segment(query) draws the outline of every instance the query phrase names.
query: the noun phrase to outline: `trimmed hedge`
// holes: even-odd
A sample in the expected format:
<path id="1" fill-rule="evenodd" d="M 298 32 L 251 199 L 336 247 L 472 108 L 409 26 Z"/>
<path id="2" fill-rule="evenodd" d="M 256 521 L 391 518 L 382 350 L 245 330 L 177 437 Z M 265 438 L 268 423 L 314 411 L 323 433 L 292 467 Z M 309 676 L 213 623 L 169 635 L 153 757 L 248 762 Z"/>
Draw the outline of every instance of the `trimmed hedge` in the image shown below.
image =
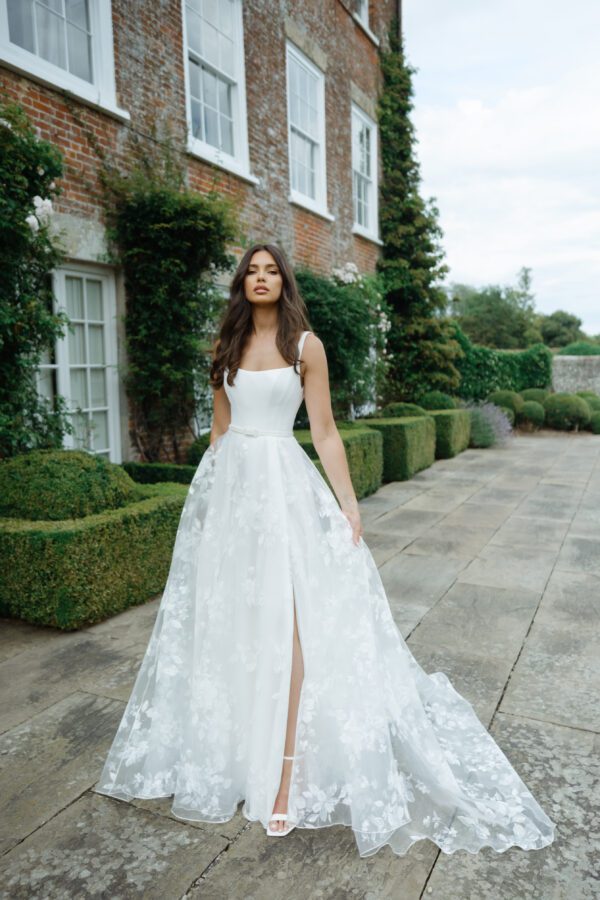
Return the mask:
<path id="1" fill-rule="evenodd" d="M 453 323 L 456 339 L 464 353 L 464 357 L 457 360 L 455 364 L 461 374 L 461 381 L 457 393 L 462 399 L 483 400 L 493 391 L 501 389 L 517 391 L 527 388 L 545 388 L 552 383 L 552 352 L 542 344 L 536 344 L 526 350 L 517 352 L 498 350 L 472 344 L 457 324 Z"/>
<path id="2" fill-rule="evenodd" d="M 139 491 L 135 484 L 121 467 L 102 458 L 80 450 L 40 449 L 21 454 L 0 462 L 0 516 L 31 520 L 61 520 L 69 518 L 80 518 L 109 509 L 120 508 L 140 498 Z"/>
<path id="3" fill-rule="evenodd" d="M 419 405 L 428 410 L 457 409 L 457 404 L 454 398 L 450 395 L 441 391 L 433 390 L 425 393 L 417 398 Z"/>
<path id="4" fill-rule="evenodd" d="M 143 484 L 153 484 L 167 482 L 186 484 L 190 485 L 200 460 L 197 465 L 186 465 L 170 463 L 149 463 L 127 462 L 120 464 L 135 482 Z"/>
<path id="5" fill-rule="evenodd" d="M 515 412 L 511 407 L 503 406 L 499 406 L 499 408 L 504 414 L 507 418 L 511 426 L 515 424 L 516 416 Z"/>
<path id="6" fill-rule="evenodd" d="M 436 440 L 435 455 L 436 459 L 446 459 L 451 458 L 468 448 L 471 434 L 471 417 L 468 410 L 458 409 L 432 410 L 429 415 L 433 417 L 436 429 Z"/>
<path id="7" fill-rule="evenodd" d="M 530 388 L 520 392 L 521 396 L 524 401 L 534 401 L 539 404 L 543 404 L 544 400 L 550 395 L 550 391 L 546 389 Z"/>
<path id="8" fill-rule="evenodd" d="M 517 422 L 518 426 L 527 430 L 535 430 L 540 428 L 544 425 L 545 417 L 545 410 L 542 404 L 533 400 L 526 400 L 517 417 Z"/>
<path id="9" fill-rule="evenodd" d="M 381 432 L 383 439 L 383 483 L 406 480 L 419 471 L 430 466 L 435 461 L 436 429 L 433 417 L 427 415 L 418 417 L 388 418 L 357 420 Z"/>
<path id="10" fill-rule="evenodd" d="M 544 401 L 545 419 L 547 425 L 558 430 L 578 430 L 590 424 L 591 410 L 584 399 L 573 394 L 560 392 L 551 395 Z"/>
<path id="11" fill-rule="evenodd" d="M 594 412 L 591 416 L 589 426 L 590 429 L 593 434 L 600 434 L 600 412 Z"/>
<path id="12" fill-rule="evenodd" d="M 383 407 L 380 418 L 400 418 L 416 416 L 424 416 L 428 414 L 425 409 L 419 405 L 407 402 L 394 402 Z"/>
<path id="13" fill-rule="evenodd" d="M 338 429 L 344 445 L 352 482 L 357 498 L 360 499 L 373 493 L 381 486 L 384 466 L 383 451 L 383 437 L 372 429 L 354 424 L 350 426 L 339 423 Z M 333 492 L 333 489 L 313 444 L 309 429 L 295 429 L 294 435 L 303 449 L 311 459 Z"/>
<path id="14" fill-rule="evenodd" d="M 516 392 L 505 390 L 492 392 L 488 397 L 488 401 L 502 408 L 503 407 L 511 409 L 515 416 L 519 412 L 523 405 L 524 401 L 521 395 Z"/>
<path id="15" fill-rule="evenodd" d="M 600 355 L 600 344 L 594 343 L 587 341 L 575 341 L 562 348 L 558 351 L 557 355 L 581 356 Z"/>
<path id="16" fill-rule="evenodd" d="M 77 519 L 55 521 L 0 520 L 0 558 L 6 562 L 0 589 L 0 615 L 18 618 L 36 624 L 72 630 L 101 621 L 132 606 L 142 604 L 164 589 L 169 570 L 175 538 L 187 490 L 183 485 L 164 484 L 145 487 L 146 498 L 128 506 Z"/>

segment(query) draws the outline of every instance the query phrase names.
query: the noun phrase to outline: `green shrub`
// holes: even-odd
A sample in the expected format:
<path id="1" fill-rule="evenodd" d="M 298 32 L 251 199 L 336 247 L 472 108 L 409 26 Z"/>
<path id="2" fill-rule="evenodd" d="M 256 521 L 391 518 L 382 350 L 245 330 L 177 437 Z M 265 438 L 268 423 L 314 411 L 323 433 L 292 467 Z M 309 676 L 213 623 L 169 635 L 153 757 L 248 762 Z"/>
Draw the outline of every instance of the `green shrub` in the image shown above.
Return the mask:
<path id="1" fill-rule="evenodd" d="M 520 393 L 524 401 L 534 401 L 542 405 L 546 397 L 550 395 L 550 391 L 546 389 L 534 388 L 530 388 L 520 391 Z"/>
<path id="2" fill-rule="evenodd" d="M 588 396 L 583 398 L 589 407 L 592 412 L 600 411 L 600 398 L 596 397 L 592 397 Z"/>
<path id="3" fill-rule="evenodd" d="M 557 355 L 587 356 L 590 355 L 600 355 L 600 345 L 585 341 L 577 341 L 569 344 L 559 350 Z"/>
<path id="4" fill-rule="evenodd" d="M 600 395 L 593 391 L 586 390 L 583 390 L 575 392 L 576 396 L 579 396 L 585 399 L 590 398 L 600 399 Z"/>
<path id="5" fill-rule="evenodd" d="M 433 417 L 426 415 L 412 417 L 372 419 L 364 420 L 364 424 L 381 432 L 383 439 L 383 482 L 406 480 L 419 471 L 431 465 L 435 459 L 436 428 Z"/>
<path id="6" fill-rule="evenodd" d="M 526 400 L 517 417 L 517 424 L 525 430 L 532 430 L 541 428 L 545 420 L 545 413 L 544 406 L 540 403 L 533 400 Z"/>
<path id="7" fill-rule="evenodd" d="M 472 344 L 458 325 L 454 324 L 455 336 L 465 355 L 455 363 L 462 377 L 457 393 L 460 398 L 471 400 L 482 400 L 495 390 L 503 390 L 520 391 L 525 388 L 533 387 L 546 388 L 552 382 L 552 353 L 542 344 L 536 344 L 524 351 L 516 352 L 497 350 Z"/>
<path id="8" fill-rule="evenodd" d="M 593 434 L 600 434 L 600 412 L 592 412 L 590 419 L 589 427 Z"/>
<path id="9" fill-rule="evenodd" d="M 524 401 L 520 394 L 513 391 L 503 390 L 492 392 L 489 396 L 487 401 L 501 407 L 506 407 L 512 410 L 515 415 L 519 412 L 523 405 Z"/>
<path id="10" fill-rule="evenodd" d="M 153 484 L 167 482 L 186 484 L 190 484 L 198 466 L 172 463 L 150 463 L 126 462 L 121 464 L 130 477 L 136 482 L 142 484 Z"/>
<path id="11" fill-rule="evenodd" d="M 429 391 L 417 398 L 420 406 L 427 410 L 434 410 L 457 409 L 457 404 L 453 397 L 448 394 L 441 391 Z"/>
<path id="12" fill-rule="evenodd" d="M 139 494 L 133 481 L 121 467 L 84 451 L 74 450 L 34 450 L 0 462 L 0 516 L 34 520 L 59 520 L 84 517 L 108 509 L 119 508 L 137 499 Z"/>
<path id="13" fill-rule="evenodd" d="M 340 421 L 336 422 L 346 452 L 352 483 L 358 500 L 373 493 L 381 486 L 383 470 L 383 443 L 381 435 L 363 424 L 361 420 L 354 420 L 351 425 Z M 329 487 L 333 490 L 313 443 L 309 429 L 294 429 L 294 436 L 302 448 L 312 460 Z"/>
<path id="14" fill-rule="evenodd" d="M 187 454 L 187 464 L 197 466 L 210 443 L 210 430 L 197 436 L 188 449 Z"/>
<path id="15" fill-rule="evenodd" d="M 470 408 L 469 411 L 471 422 L 469 447 L 476 448 L 488 448 L 492 446 L 496 443 L 496 434 L 492 423 L 482 408 Z"/>
<path id="16" fill-rule="evenodd" d="M 182 485 L 164 484 L 143 487 L 146 498 L 122 508 L 109 510 L 83 518 L 43 522 L 8 519 L 0 520 L 0 557 L 3 567 L 3 577 L 0 583 L 0 615 L 67 630 L 77 629 L 103 620 L 130 607 L 144 603 L 164 589 L 170 566 L 175 538 L 188 488 Z"/>
<path id="17" fill-rule="evenodd" d="M 404 402 L 395 402 L 389 404 L 384 407 L 381 413 L 382 417 L 391 418 L 422 416 L 428 415 L 426 411 L 423 407 L 412 403 Z"/>
<path id="18" fill-rule="evenodd" d="M 503 406 L 499 407 L 506 416 L 512 427 L 515 423 L 516 415 L 514 411 L 511 407 Z"/>
<path id="19" fill-rule="evenodd" d="M 458 409 L 446 409 L 442 410 L 434 410 L 429 414 L 433 417 L 436 428 L 436 446 L 435 453 L 436 459 L 444 459 L 451 458 L 466 449 L 469 445 L 471 425 L 471 420 L 468 410 Z"/>
<path id="20" fill-rule="evenodd" d="M 544 402 L 546 424 L 550 427 L 560 430 L 578 430 L 589 424 L 591 416 L 591 412 L 586 402 L 582 398 L 572 394 L 562 392 L 549 395 Z"/>

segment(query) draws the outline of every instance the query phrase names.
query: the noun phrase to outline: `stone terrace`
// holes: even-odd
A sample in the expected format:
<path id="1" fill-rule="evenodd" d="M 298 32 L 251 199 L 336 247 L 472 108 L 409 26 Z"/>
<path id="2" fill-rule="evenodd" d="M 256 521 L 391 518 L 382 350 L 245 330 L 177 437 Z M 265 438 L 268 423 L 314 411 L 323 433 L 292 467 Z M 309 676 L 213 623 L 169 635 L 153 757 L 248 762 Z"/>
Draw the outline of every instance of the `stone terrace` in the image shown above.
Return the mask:
<path id="1" fill-rule="evenodd" d="M 427 671 L 444 671 L 468 700 L 558 828 L 557 841 L 544 851 L 442 855 L 432 843 L 420 842 L 402 859 L 386 847 L 370 858 L 360 859 L 351 830 L 341 825 L 320 830 L 295 830 L 288 838 L 270 839 L 258 823 L 248 823 L 239 812 L 225 825 L 188 824 L 169 815 L 169 800 L 118 802 L 93 791 L 149 638 L 160 598 L 96 626 L 69 635 L 4 619 L 0 636 L 0 842 L 0 898 L 142 898 L 146 900 L 336 898 L 467 900 L 574 900 L 597 897 L 600 854 L 598 842 L 600 691 L 600 436 L 546 432 L 513 438 L 505 448 L 467 451 L 454 460 L 439 462 L 407 482 L 388 484 L 360 503 L 366 540 L 378 564 L 395 618 L 414 655 Z"/>

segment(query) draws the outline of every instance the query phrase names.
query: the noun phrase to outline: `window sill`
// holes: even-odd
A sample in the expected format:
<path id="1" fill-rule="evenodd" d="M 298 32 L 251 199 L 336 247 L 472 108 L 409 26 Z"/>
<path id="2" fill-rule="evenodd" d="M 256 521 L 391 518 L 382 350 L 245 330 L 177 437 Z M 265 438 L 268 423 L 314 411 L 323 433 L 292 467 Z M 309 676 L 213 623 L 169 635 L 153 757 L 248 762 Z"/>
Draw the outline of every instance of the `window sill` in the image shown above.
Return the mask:
<path id="1" fill-rule="evenodd" d="M 288 197 L 288 202 L 310 212 L 326 220 L 331 222 L 335 221 L 335 216 L 331 215 L 328 210 L 315 203 L 310 198 L 306 198 L 302 195 L 293 192 Z"/>
<path id="2" fill-rule="evenodd" d="M 226 155 L 221 153 L 216 149 L 190 136 L 188 139 L 187 149 L 189 154 L 205 162 L 207 162 L 233 175 L 250 184 L 255 185 L 260 184 L 260 179 L 252 175 L 247 168 L 243 166 L 236 160 Z"/>
<path id="3" fill-rule="evenodd" d="M 372 42 L 376 47 L 380 47 L 380 42 L 376 35 L 372 32 L 368 25 L 364 22 L 362 20 L 357 14 L 353 12 L 352 16 L 356 22 Z"/>
<path id="4" fill-rule="evenodd" d="M 376 235 L 368 231 L 359 225 L 355 224 L 352 229 L 352 233 L 357 236 L 361 237 L 378 245 L 379 246 L 383 246 L 383 241 Z"/>
<path id="5" fill-rule="evenodd" d="M 131 118 L 129 112 L 120 108 L 113 97 L 108 97 L 92 85 L 74 78 L 65 72 L 24 51 L 19 52 L 13 45 L 1 44 L 0 49 L 0 61 L 12 70 L 82 103 L 107 114 L 123 122 L 127 122 Z"/>

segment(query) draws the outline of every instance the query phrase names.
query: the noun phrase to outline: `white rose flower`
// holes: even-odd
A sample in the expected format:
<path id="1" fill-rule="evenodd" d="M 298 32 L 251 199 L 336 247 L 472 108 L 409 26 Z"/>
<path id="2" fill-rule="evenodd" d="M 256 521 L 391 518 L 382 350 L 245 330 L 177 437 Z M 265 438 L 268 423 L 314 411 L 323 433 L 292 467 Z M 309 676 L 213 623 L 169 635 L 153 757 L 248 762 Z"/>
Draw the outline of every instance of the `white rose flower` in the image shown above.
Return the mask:
<path id="1" fill-rule="evenodd" d="M 39 224 L 38 220 L 35 215 L 31 214 L 32 215 L 27 216 L 25 220 L 31 229 L 32 233 L 36 233 L 39 229 Z"/>

